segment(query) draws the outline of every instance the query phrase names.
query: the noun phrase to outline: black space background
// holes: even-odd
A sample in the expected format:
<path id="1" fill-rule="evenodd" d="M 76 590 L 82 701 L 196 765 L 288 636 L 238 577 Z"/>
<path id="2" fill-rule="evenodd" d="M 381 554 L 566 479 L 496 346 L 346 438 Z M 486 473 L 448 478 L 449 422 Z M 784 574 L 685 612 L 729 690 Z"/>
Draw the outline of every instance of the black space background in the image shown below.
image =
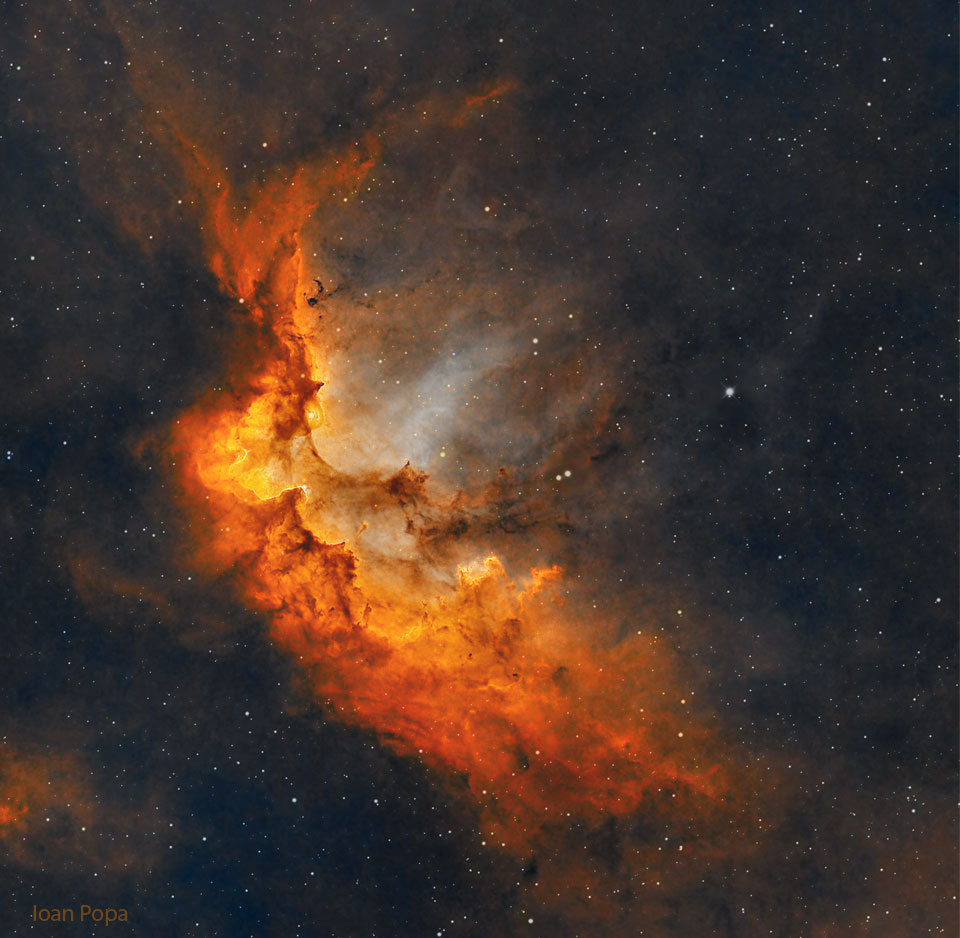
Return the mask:
<path id="1" fill-rule="evenodd" d="M 908 935 L 883 925 L 881 889 L 869 873 L 883 851 L 918 857 L 953 879 L 957 745 L 956 303 L 957 299 L 956 10 L 949 4 L 804 4 L 766 4 L 425 4 L 414 22 L 389 5 L 342 7 L 358 48 L 390 28 L 410 52 L 393 88 L 426 88 L 439 75 L 468 89 L 500 72 L 491 52 L 508 35 L 511 73 L 526 87 L 527 137 L 542 140 L 542 170 L 530 203 L 570 202 L 563 224 L 570 249 L 604 240 L 604 212 L 631 212 L 635 179 L 657 180 L 640 236 L 651 249 L 590 266 L 604 335 L 642 349 L 617 401 L 625 436 L 611 450 L 623 464 L 655 449 L 660 499 L 602 534 L 608 566 L 630 573 L 632 541 L 660 559 L 650 590 L 682 595 L 704 625 L 687 653 L 712 684 L 726 721 L 759 748 L 792 747 L 834 780 L 829 795 L 812 790 L 748 877 L 711 880 L 650 935 Z M 32 904 L 127 906 L 137 935 L 419 936 L 540 934 L 519 918 L 509 861 L 479 852 L 469 820 L 418 765 L 385 753 L 371 736 L 327 722 L 313 710 L 254 615 L 176 581 L 175 602 L 80 598 L 67 568 L 70 552 L 96 544 L 116 570 L 182 573 L 165 544 L 176 514 L 147 458 L 134 457 L 130 441 L 171 419 L 217 377 L 230 311 L 190 245 L 169 241 L 147 254 L 124 234 L 81 178 L 86 129 L 60 108 L 52 52 L 34 47 L 35 4 L 3 6 L 0 150 L 0 332 L 0 501 L 3 617 L 0 736 L 17 750 L 77 752 L 111 821 L 100 833 L 150 861 L 98 873 L 98 854 L 65 829 L 41 837 L 35 849 L 3 853 L 0 934 L 60 934 L 28 921 Z M 157 15 L 175 49 L 177 25 L 203 18 L 204 41 L 183 39 L 183 58 L 215 84 L 232 76 L 234 101 L 267 98 L 272 58 L 222 60 L 202 49 L 222 18 L 228 30 L 311 32 L 305 10 L 250 1 L 217 9 L 170 3 Z M 890 900 L 911 935 L 952 933 L 956 908 L 920 878 Z M 94 53 L 73 75 L 122 53 L 103 9 L 89 3 L 62 27 Z M 753 892 L 770 900 L 749 920 L 733 914 Z M 107 91 L 90 109 L 107 112 L 123 94 Z M 316 38 L 325 50 L 342 39 L 335 29 Z M 336 137 L 334 117 L 310 133 Z M 549 934 L 577 934 L 558 916 Z M 788 849 L 801 835 L 810 848 L 802 857 Z M 345 79 L 344 110 L 358 91 Z"/>

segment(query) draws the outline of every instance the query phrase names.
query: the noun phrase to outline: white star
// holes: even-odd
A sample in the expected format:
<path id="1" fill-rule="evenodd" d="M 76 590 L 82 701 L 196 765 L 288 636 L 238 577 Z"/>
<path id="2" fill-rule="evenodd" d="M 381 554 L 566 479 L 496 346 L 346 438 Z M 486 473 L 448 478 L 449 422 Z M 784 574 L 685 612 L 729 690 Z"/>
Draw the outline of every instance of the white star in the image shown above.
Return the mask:
<path id="1" fill-rule="evenodd" d="M 735 393 L 735 387 L 729 386 L 725 388 L 724 394 L 726 398 L 732 398 Z"/>

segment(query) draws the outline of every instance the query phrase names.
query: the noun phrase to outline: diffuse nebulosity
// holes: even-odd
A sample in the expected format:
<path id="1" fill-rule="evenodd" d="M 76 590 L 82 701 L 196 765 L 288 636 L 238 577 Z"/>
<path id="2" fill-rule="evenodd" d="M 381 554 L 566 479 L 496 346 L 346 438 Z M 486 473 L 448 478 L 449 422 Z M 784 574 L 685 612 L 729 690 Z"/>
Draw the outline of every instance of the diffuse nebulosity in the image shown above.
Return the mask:
<path id="1" fill-rule="evenodd" d="M 318 12 L 304 3 L 269 36 L 245 22 L 254 11 L 159 11 L 109 5 L 59 14 L 34 10 L 24 32 L 38 78 L 22 92 L 30 119 L 63 144 L 76 164 L 75 190 L 91 205 L 104 240 L 115 239 L 155 284 L 173 269 L 197 283 L 181 334 L 163 336 L 175 317 L 161 291 L 145 303 L 159 322 L 157 345 L 171 361 L 200 341 L 210 357 L 175 375 L 158 368 L 167 400 L 121 431 L 123 453 L 150 475 L 141 500 L 170 534 L 145 563 L 117 551 L 106 522 L 101 530 L 75 517 L 62 567 L 93 616 L 134 596 L 199 660 L 243 632 L 230 622 L 244 608 L 271 644 L 261 671 L 278 673 L 320 711 L 313 716 L 348 727 L 345 735 L 397 757 L 395 775 L 421 770 L 460 820 L 454 851 L 472 875 L 484 870 L 469 909 L 422 918 L 453 933 L 754 934 L 785 926 L 884 935 L 869 917 L 878 889 L 900 898 L 898 923 L 924 920 L 913 890 L 879 842 L 916 852 L 916 834 L 889 806 L 874 812 L 883 824 L 856 821 L 861 783 L 847 784 L 867 763 L 850 765 L 820 735 L 832 678 L 785 690 L 799 633 L 732 561 L 726 571 L 693 561 L 718 552 L 710 531 L 723 530 L 732 556 L 747 529 L 736 485 L 745 479 L 761 502 L 768 468 L 781 454 L 790 461 L 786 430 L 767 434 L 784 402 L 765 407 L 750 393 L 743 338 L 776 331 L 725 283 L 720 325 L 693 310 L 720 289 L 728 246 L 686 226 L 685 192 L 702 192 L 714 176 L 678 143 L 671 160 L 650 161 L 639 180 L 624 153 L 642 148 L 612 83 L 582 103 L 542 62 L 571 84 L 582 50 L 617 46 L 585 16 L 575 32 L 546 12 L 542 24 L 563 54 L 547 43 L 520 54 L 496 12 L 470 12 L 461 30 L 432 8 L 377 20 L 354 10 Z M 68 867 L 91 860 L 125 881 L 169 868 L 189 847 L 176 838 L 159 851 L 141 818 L 198 805 L 178 786 L 135 812 L 93 791 L 106 768 L 68 754 L 64 740 L 5 749 L 0 836 L 17 870 L 47 870 L 53 842 Z M 725 405 L 738 449 L 683 428 Z M 755 368 L 762 377 L 787 375 L 807 346 L 775 346 Z M 799 738 L 771 718 L 771 733 L 757 730 L 764 708 L 812 714 Z M 713 614 L 704 595 L 747 596 L 751 621 Z M 330 839 L 319 822 L 309 851 L 279 846 L 293 868 L 305 870 Z M 145 367 L 105 356 L 101 374 L 133 386 Z M 324 754 L 301 746 L 287 756 L 329 775 Z M 110 828 L 95 858 L 76 828 Z M 715 442 L 709 468 L 685 454 L 705 439 Z M 690 37 L 674 23 L 649 28 L 663 40 Z M 298 795 L 270 801 L 269 812 L 285 818 Z M 36 818 L 59 812 L 59 841 Z M 650 140 L 664 140 L 664 125 L 646 115 Z M 136 856 L 104 842 L 137 838 Z M 53 515 L 69 513 L 70 498 L 52 500 Z M 940 866 L 922 866 L 924 878 L 941 881 Z M 238 799 L 236 811 L 253 824 L 254 811 Z M 754 268 L 772 262 L 757 245 Z"/>

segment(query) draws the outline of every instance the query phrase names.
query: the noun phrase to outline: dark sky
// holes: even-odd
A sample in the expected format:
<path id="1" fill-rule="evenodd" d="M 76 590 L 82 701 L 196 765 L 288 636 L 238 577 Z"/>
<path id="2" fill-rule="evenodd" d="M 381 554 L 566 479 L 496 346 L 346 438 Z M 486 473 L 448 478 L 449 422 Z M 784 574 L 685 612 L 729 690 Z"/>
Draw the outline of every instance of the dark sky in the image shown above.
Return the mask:
<path id="1" fill-rule="evenodd" d="M 955 935 L 957 923 L 957 246 L 956 9 L 946 4 L 475 3 L 43 2 L 4 5 L 0 20 L 0 331 L 0 556 L 5 626 L 0 665 L 0 929 L 4 935 L 87 934 L 91 926 L 32 922 L 33 908 L 125 907 L 135 936 L 718 938 Z M 620 661 L 616 690 L 582 703 L 578 726 L 656 698 L 658 759 L 695 692 L 691 723 L 729 784 L 707 807 L 681 784 L 645 791 L 627 810 L 591 809 L 590 772 L 543 789 L 567 819 L 534 824 L 481 799 L 469 778 L 376 720 L 345 717 L 321 687 L 358 697 L 348 650 L 337 664 L 319 612 L 320 639 L 278 639 L 294 600 L 270 607 L 250 598 L 266 573 L 248 553 L 210 569 L 197 550 L 219 536 L 207 513 L 185 500 L 173 427 L 207 400 L 250 402 L 253 369 L 285 351 L 279 325 L 259 326 L 215 261 L 231 234 L 212 225 L 210 178 L 229 181 L 234 223 L 267 217 L 291 179 L 352 153 L 374 167 L 343 199 L 324 191 L 295 234 L 306 266 L 327 285 L 322 331 L 295 340 L 323 350 L 324 406 L 337 431 L 320 450 L 328 501 L 286 499 L 265 525 L 352 530 L 370 521 L 363 561 L 386 581 L 448 584 L 457 563 L 495 551 L 516 583 L 531 565 L 563 567 L 561 620 L 593 661 Z M 373 507 L 371 499 L 407 462 L 430 477 Z M 505 848 L 483 840 L 492 817 L 518 838 Z M 637 657 L 635 632 L 652 637 L 657 657 Z M 548 651 L 565 675 L 573 651 Z M 263 271 L 257 308 L 272 309 Z M 562 642 L 549 628 L 530 640 Z"/>

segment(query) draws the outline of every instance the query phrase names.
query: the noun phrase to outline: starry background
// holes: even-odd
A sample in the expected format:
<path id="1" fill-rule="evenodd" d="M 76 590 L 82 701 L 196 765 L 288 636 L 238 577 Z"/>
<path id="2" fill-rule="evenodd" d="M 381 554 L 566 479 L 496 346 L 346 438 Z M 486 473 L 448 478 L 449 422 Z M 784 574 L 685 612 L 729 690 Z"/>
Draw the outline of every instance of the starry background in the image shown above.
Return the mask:
<path id="1" fill-rule="evenodd" d="M 583 463 L 565 509 L 585 561 L 575 573 L 587 591 L 617 595 L 618 583 L 641 583 L 643 608 L 698 676 L 727 731 L 794 793 L 772 832 L 736 853 L 719 849 L 706 870 L 652 906 L 638 893 L 595 915 L 591 935 L 914 935 L 955 933 L 957 708 L 956 370 L 956 11 L 945 4 L 569 3 L 261 4 L 6 4 L 2 15 L 0 457 L 4 629 L 0 726 L 7 791 L 22 777 L 45 819 L 2 835 L 4 935 L 60 933 L 29 921 L 33 904 L 126 906 L 136 935 L 470 936 L 586 934 L 560 899 L 531 925 L 517 889 L 548 857 L 511 858 L 478 847 L 470 815 L 419 763 L 386 752 L 372 735 L 325 719 L 256 616 L 223 595 L 194 587 L 176 547 L 177 510 L 155 465 L 135 444 L 219 380 L 232 313 L 200 257 L 196 220 L 175 198 L 176 179 L 142 117 L 152 98 L 187 99 L 232 164 L 256 173 L 351 139 L 392 108 L 510 81 L 510 104 L 467 144 L 435 135 L 396 157 L 399 194 L 375 193 L 342 261 L 358 283 L 405 284 L 436 267 L 496 285 L 521 260 L 546 308 L 577 296 L 579 340 L 591 343 L 614 387 L 590 438 L 573 441 Z M 593 863 L 614 869 L 634 827 L 591 840 Z M 543 355 L 563 354 L 554 333 Z"/>

